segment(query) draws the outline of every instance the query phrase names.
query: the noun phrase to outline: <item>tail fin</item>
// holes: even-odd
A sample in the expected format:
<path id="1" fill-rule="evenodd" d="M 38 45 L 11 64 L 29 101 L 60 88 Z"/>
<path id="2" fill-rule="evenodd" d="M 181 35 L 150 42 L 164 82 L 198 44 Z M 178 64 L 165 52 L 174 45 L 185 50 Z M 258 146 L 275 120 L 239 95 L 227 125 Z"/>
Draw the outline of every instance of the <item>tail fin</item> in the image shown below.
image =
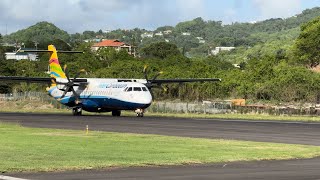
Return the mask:
<path id="1" fill-rule="evenodd" d="M 49 52 L 50 54 L 49 64 L 50 70 L 50 76 L 53 78 L 67 78 L 65 74 L 62 69 L 58 60 L 58 56 L 57 53 L 84 53 L 80 51 L 57 51 L 54 45 L 49 45 L 48 48 L 48 50 L 21 50 L 20 48 L 19 52 L 31 52 L 42 53 Z"/>
<path id="2" fill-rule="evenodd" d="M 54 45 L 49 45 L 48 48 L 48 50 L 50 53 L 49 65 L 50 69 L 50 77 L 55 78 L 66 78 L 66 76 L 61 67 L 59 62 L 56 47 L 55 49 Z"/>

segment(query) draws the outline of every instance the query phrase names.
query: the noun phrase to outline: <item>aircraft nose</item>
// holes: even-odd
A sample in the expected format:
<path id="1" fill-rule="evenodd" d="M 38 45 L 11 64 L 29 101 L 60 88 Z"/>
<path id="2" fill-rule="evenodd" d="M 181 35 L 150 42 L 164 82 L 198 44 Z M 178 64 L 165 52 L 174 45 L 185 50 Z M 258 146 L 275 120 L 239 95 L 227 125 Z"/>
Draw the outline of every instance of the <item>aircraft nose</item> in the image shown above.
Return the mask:
<path id="1" fill-rule="evenodd" d="M 144 100 L 142 100 L 143 102 L 141 103 L 146 104 L 151 104 L 152 102 L 152 97 L 150 93 L 151 92 L 149 92 L 145 93 L 146 94 L 142 97 L 144 98 L 140 98 Z"/>

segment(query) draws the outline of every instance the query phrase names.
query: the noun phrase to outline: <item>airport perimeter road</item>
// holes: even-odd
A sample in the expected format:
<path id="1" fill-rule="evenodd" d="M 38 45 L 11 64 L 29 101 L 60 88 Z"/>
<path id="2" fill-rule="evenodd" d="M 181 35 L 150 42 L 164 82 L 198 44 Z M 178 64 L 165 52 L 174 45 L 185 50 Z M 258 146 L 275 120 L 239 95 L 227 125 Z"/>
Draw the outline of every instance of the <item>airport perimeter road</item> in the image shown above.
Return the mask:
<path id="1" fill-rule="evenodd" d="M 83 116 L 77 117 L 67 114 L 39 114 L 17 113 L 0 113 L 0 121 L 11 122 L 17 122 L 24 126 L 31 127 L 49 128 L 70 129 L 84 130 L 87 124 L 90 130 L 94 130 L 116 132 L 122 132 L 148 134 L 155 134 L 175 136 L 213 138 L 244 140 L 254 141 L 271 142 L 313 145 L 320 145 L 320 123 L 285 122 L 275 121 L 256 121 L 209 119 L 211 120 L 201 119 L 165 118 L 161 117 L 149 117 L 147 116 L 142 118 L 132 117 L 93 116 Z"/>

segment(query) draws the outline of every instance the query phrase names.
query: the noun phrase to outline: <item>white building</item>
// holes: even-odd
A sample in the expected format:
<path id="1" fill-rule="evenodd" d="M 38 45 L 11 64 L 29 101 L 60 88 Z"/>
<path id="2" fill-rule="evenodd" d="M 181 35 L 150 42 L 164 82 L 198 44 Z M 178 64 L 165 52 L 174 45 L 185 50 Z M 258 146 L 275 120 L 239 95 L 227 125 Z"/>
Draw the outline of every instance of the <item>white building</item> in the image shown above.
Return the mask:
<path id="1" fill-rule="evenodd" d="M 167 34 L 171 34 L 172 32 L 172 30 L 167 30 L 162 32 L 167 35 Z"/>
<path id="2" fill-rule="evenodd" d="M 230 51 L 236 48 L 234 47 L 217 47 L 213 50 L 211 50 L 211 54 L 213 55 L 217 55 L 220 51 Z"/>
<path id="3" fill-rule="evenodd" d="M 161 31 L 154 34 L 156 36 L 163 36 L 163 33 Z"/>
<path id="4" fill-rule="evenodd" d="M 6 60 L 12 59 L 15 60 L 24 60 L 37 61 L 38 59 L 38 55 L 36 53 L 24 52 L 19 52 L 19 50 L 16 52 L 6 52 L 5 54 Z"/>
<path id="5" fill-rule="evenodd" d="M 153 33 L 150 33 L 146 32 L 142 34 L 141 33 L 141 38 L 152 38 L 153 37 Z"/>
<path id="6" fill-rule="evenodd" d="M 189 32 L 182 32 L 182 35 L 186 36 L 190 36 L 192 34 Z"/>

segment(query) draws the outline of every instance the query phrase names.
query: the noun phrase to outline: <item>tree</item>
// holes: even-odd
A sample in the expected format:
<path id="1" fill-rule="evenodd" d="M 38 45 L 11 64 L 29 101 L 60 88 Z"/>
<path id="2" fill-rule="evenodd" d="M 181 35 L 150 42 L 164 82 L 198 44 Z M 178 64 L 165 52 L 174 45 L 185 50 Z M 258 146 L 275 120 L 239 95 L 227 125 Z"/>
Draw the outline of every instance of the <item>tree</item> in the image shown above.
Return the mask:
<path id="1" fill-rule="evenodd" d="M 107 47 L 109 48 L 99 48 L 97 51 L 98 58 L 103 61 L 106 62 L 107 66 L 110 67 L 111 63 L 111 62 L 115 60 L 116 56 L 117 53 L 115 49 L 113 48 Z"/>
<path id="2" fill-rule="evenodd" d="M 318 17 L 313 20 L 309 22 L 302 25 L 301 28 L 301 32 L 295 43 L 294 51 L 295 57 L 298 62 L 298 63 L 306 65 L 310 67 L 314 67 L 320 64 L 320 56 L 319 52 L 320 46 L 320 17 Z"/>
<path id="3" fill-rule="evenodd" d="M 163 59 L 167 58 L 165 57 L 174 56 L 181 55 L 181 54 L 176 45 L 171 43 L 163 42 L 157 42 L 159 43 L 154 43 L 146 47 L 141 50 L 143 54 L 147 57 L 153 57 Z"/>

